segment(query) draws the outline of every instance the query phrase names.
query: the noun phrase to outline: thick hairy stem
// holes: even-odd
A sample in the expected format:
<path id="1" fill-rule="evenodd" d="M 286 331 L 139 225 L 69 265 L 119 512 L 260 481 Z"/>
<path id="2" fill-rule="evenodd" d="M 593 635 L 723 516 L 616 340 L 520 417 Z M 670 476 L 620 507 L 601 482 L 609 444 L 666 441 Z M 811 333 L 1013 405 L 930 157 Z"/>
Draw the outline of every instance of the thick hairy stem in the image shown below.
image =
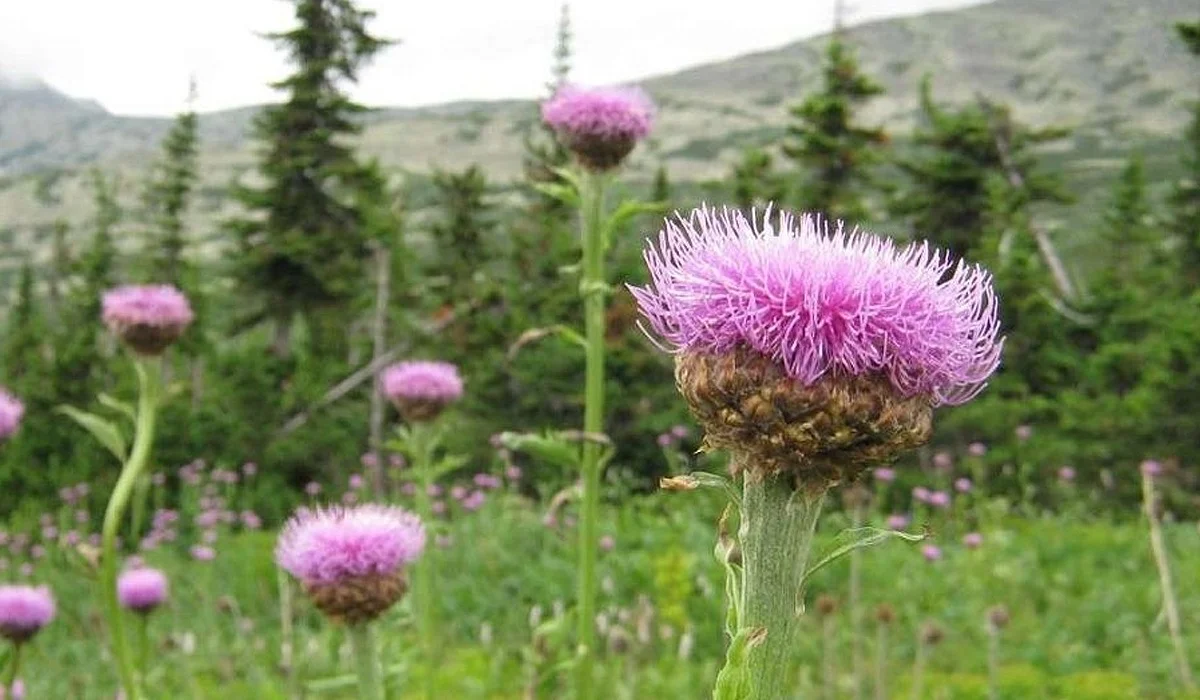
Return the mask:
<path id="1" fill-rule="evenodd" d="M 604 180 L 602 174 L 584 173 L 582 178 L 581 205 L 583 259 L 580 288 L 584 306 L 586 347 L 584 432 L 592 435 L 604 433 L 605 280 L 604 275 L 604 245 L 602 223 Z M 595 615 L 597 584 L 598 511 L 600 483 L 600 444 L 592 439 L 583 444 L 581 472 L 582 491 L 579 534 L 578 617 L 577 641 L 579 656 L 578 661 L 577 696 L 583 700 L 593 698 L 594 657 L 596 648 Z"/>
<path id="2" fill-rule="evenodd" d="M 280 650 L 280 667 L 284 673 L 289 691 L 289 697 L 295 697 L 298 693 L 298 676 L 294 667 L 294 645 L 295 641 L 294 626 L 293 589 L 288 574 L 280 567 L 277 571 L 277 583 L 279 599 L 281 627 Z"/>
<path id="3" fill-rule="evenodd" d="M 377 644 L 372 625 L 368 623 L 363 623 L 350 626 L 348 632 L 354 657 L 359 686 L 361 700 L 385 700 L 384 687 L 380 670 L 380 664 Z"/>
<path id="4" fill-rule="evenodd" d="M 755 479 L 753 469 L 741 469 L 745 473 L 742 513 L 739 535 L 743 555 L 744 573 L 741 629 L 766 629 L 765 637 L 747 653 L 747 667 L 753 700 L 786 700 L 794 697 L 794 681 L 790 663 L 800 630 L 800 617 L 803 612 L 803 593 L 801 586 L 824 496 L 824 489 L 809 491 L 795 489 L 790 478 L 783 476 Z"/>
<path id="5" fill-rule="evenodd" d="M 134 488 L 145 467 L 152 447 L 158 399 L 158 372 L 151 359 L 138 358 L 136 367 L 139 381 L 139 397 L 134 444 L 107 505 L 102 530 L 102 563 L 101 580 L 105 611 L 112 641 L 112 647 L 117 669 L 127 700 L 140 700 L 142 695 L 135 676 L 135 666 L 125 632 L 123 615 L 117 595 L 118 562 L 117 535 Z"/>
<path id="6" fill-rule="evenodd" d="M 21 653 L 23 644 L 15 643 L 9 661 L 8 668 L 4 676 L 4 682 L 2 687 L 0 687 L 0 691 L 11 692 L 14 683 L 18 676 L 21 658 Z M 0 697 L 5 697 L 1 694 Z"/>
<path id="7" fill-rule="evenodd" d="M 1152 476 L 1143 475 L 1143 486 L 1144 508 L 1149 527 L 1150 542 L 1159 577 L 1163 604 L 1163 610 L 1174 649 L 1177 669 L 1181 682 L 1186 688 L 1191 689 L 1195 687 L 1183 639 L 1177 603 L 1171 576 L 1169 561 L 1158 516 L 1155 511 L 1155 492 Z"/>

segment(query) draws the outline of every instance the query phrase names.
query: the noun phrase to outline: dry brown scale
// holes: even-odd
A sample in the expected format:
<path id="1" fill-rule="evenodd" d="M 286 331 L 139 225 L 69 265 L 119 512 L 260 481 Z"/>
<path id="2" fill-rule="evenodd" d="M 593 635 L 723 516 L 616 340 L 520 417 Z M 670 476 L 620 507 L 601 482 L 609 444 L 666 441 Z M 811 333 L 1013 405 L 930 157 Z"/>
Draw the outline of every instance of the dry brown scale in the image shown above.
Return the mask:
<path id="1" fill-rule="evenodd" d="M 407 582 L 400 572 L 389 574 L 377 574 L 344 579 L 334 583 L 311 583 L 306 585 L 306 591 L 316 607 L 333 620 L 350 625 L 371 622 L 401 599 L 407 590 Z"/>

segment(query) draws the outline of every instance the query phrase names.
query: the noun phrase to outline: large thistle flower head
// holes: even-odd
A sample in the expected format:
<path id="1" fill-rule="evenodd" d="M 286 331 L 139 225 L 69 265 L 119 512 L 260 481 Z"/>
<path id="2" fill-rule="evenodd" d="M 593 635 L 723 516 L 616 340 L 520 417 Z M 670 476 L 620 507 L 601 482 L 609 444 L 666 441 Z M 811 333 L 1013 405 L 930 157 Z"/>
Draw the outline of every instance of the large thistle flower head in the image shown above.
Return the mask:
<path id="1" fill-rule="evenodd" d="M 47 586 L 0 585 L 0 635 L 14 643 L 21 644 L 28 641 L 55 617 L 56 607 L 53 595 Z"/>
<path id="2" fill-rule="evenodd" d="M 315 605 L 332 619 L 350 624 L 367 622 L 376 618 L 401 598 L 407 589 L 403 569 L 423 552 L 426 539 L 425 528 L 417 516 L 399 507 L 369 504 L 349 508 L 301 509 L 287 522 L 280 534 L 275 553 L 278 565 L 300 580 Z"/>
<path id="3" fill-rule="evenodd" d="M 412 360 L 395 363 L 385 368 L 380 377 L 379 388 L 384 397 L 393 403 L 404 418 L 412 423 L 431 420 L 441 413 L 448 405 L 460 399 L 464 390 L 464 384 L 456 366 L 452 363 L 437 361 Z"/>
<path id="4" fill-rule="evenodd" d="M 1001 360 L 998 308 L 990 274 L 979 266 L 963 263 L 924 243 L 904 245 L 812 215 L 750 218 L 735 210 L 702 208 L 668 223 L 643 253 L 652 279 L 647 286 L 630 288 L 654 334 L 676 357 L 678 383 L 691 408 L 705 426 L 708 444 L 746 455 L 745 462 L 767 473 L 793 471 L 803 480 L 840 481 L 928 440 L 932 407 L 967 402 L 981 391 Z"/>
<path id="5" fill-rule="evenodd" d="M 105 324 L 127 345 L 135 352 L 144 356 L 158 356 L 180 337 L 195 318 L 188 299 L 179 289 L 170 285 L 128 285 L 115 288 L 104 293 L 102 300 L 102 317 Z"/>
<path id="6" fill-rule="evenodd" d="M 632 151 L 636 144 L 648 136 L 653 125 L 654 107 L 650 99 L 642 90 L 632 87 L 604 87 L 587 89 L 568 84 L 559 89 L 542 107 L 542 116 L 545 123 L 555 130 L 564 144 L 588 170 L 603 172 L 616 168 Z"/>

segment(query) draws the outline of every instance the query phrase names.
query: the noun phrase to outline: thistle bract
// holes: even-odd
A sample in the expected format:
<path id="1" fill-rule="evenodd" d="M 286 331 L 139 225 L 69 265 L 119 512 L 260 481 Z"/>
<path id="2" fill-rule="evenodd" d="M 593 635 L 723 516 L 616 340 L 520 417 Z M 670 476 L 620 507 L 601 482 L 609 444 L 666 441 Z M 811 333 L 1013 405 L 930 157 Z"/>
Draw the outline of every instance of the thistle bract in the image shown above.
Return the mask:
<path id="1" fill-rule="evenodd" d="M 629 154 L 638 142 L 648 135 L 653 124 L 654 108 L 648 96 L 640 88 L 618 87 L 584 89 L 576 86 L 564 86 L 549 100 L 542 105 L 542 120 L 556 131 L 566 147 L 572 151 L 585 168 L 595 171 L 606 171 L 617 167 Z"/>
<path id="2" fill-rule="evenodd" d="M 102 319 L 112 332 L 135 352 L 145 356 L 157 356 L 179 338 L 195 317 L 186 296 L 172 285 L 132 285 L 114 288 L 102 296 Z"/>
<path id="3" fill-rule="evenodd" d="M 0 585 L 0 636 L 18 644 L 26 642 L 54 618 L 56 611 L 55 601 L 49 588 L 44 586 L 37 587 L 16 585 Z"/>
<path id="4" fill-rule="evenodd" d="M 380 390 L 385 397 L 394 404 L 405 419 L 412 422 L 428 421 L 437 416 L 448 405 L 462 397 L 463 383 L 456 366 L 450 363 L 430 361 L 407 361 L 394 364 L 385 369 L 380 378 Z"/>

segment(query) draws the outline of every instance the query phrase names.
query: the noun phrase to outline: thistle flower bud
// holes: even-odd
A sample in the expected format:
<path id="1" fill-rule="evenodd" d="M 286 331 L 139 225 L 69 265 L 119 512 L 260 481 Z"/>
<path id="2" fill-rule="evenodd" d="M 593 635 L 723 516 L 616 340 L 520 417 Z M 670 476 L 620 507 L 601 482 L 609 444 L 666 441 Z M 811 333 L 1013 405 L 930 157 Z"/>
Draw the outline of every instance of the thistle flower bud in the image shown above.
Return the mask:
<path id="1" fill-rule="evenodd" d="M 178 339 L 195 318 L 187 298 L 176 288 L 170 285 L 119 286 L 105 293 L 102 299 L 102 319 L 111 331 L 136 353 L 143 356 L 157 356 Z"/>
<path id="2" fill-rule="evenodd" d="M 935 622 L 929 621 L 922 626 L 920 634 L 920 640 L 923 645 L 931 647 L 936 646 L 944 640 L 945 634 L 943 628 Z"/>
<path id="3" fill-rule="evenodd" d="M 49 588 L 44 586 L 37 587 L 18 585 L 2 585 L 0 589 L 0 636 L 5 638 L 16 644 L 26 643 L 56 616 L 56 606 L 53 596 Z"/>
<path id="4" fill-rule="evenodd" d="M 815 606 L 818 615 L 823 618 L 836 614 L 838 607 L 838 602 L 836 598 L 827 594 L 823 594 L 817 598 Z"/>
<path id="5" fill-rule="evenodd" d="M 622 655 L 628 652 L 631 646 L 631 639 L 629 634 L 621 626 L 615 626 L 610 629 L 607 637 L 608 647 L 610 652 L 617 655 Z"/>
<path id="6" fill-rule="evenodd" d="M 166 601 L 168 593 L 168 582 L 164 573 L 156 569 L 137 567 L 128 570 L 121 574 L 117 583 L 118 599 L 122 606 L 138 614 L 146 615 L 153 611 Z"/>
<path id="7" fill-rule="evenodd" d="M 876 609 L 875 615 L 877 622 L 883 625 L 890 625 L 895 621 L 896 617 L 895 610 L 892 605 L 885 603 L 881 603 Z"/>
<path id="8" fill-rule="evenodd" d="M 542 106 L 543 121 L 556 131 L 563 143 L 576 157 L 582 166 L 591 171 L 604 172 L 617 168 L 639 142 L 649 134 L 653 119 L 653 105 L 643 92 L 634 88 L 607 88 L 583 89 L 573 86 L 565 86 Z"/>

